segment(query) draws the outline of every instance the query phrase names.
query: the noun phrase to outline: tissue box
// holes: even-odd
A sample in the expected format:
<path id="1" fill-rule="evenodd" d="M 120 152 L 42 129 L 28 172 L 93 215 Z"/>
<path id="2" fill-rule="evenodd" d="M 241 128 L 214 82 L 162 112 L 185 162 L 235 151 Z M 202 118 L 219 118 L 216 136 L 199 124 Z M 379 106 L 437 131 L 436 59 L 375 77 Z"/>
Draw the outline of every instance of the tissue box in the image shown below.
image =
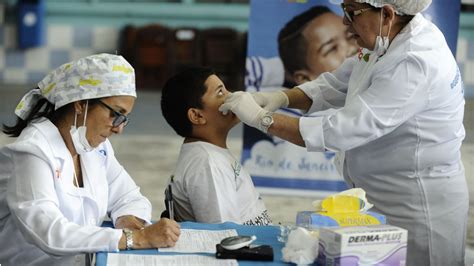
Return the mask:
<path id="1" fill-rule="evenodd" d="M 407 230 L 395 226 L 387 225 L 373 225 L 369 226 L 346 227 L 332 228 L 320 228 L 319 253 L 317 260 L 318 265 L 355 265 L 374 265 L 395 266 L 405 265 L 406 261 L 407 243 Z"/>
<path id="2" fill-rule="evenodd" d="M 346 213 L 338 213 L 328 214 L 318 213 L 310 211 L 301 211 L 297 213 L 296 224 L 311 228 L 330 227 L 358 226 L 369 225 L 386 224 L 386 219 L 384 215 L 374 212 L 366 211 L 368 212 Z"/>

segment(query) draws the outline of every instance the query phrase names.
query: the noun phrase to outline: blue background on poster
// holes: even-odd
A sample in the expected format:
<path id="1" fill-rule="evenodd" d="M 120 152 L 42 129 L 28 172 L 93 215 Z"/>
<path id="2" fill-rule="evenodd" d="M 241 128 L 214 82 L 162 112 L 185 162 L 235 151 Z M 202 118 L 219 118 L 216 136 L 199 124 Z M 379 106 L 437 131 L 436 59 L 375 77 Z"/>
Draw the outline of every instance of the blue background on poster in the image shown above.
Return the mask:
<path id="1" fill-rule="evenodd" d="M 301 13 L 315 5 L 322 5 L 327 6 L 333 11 L 342 17 L 342 11 L 339 4 L 332 4 L 328 1 L 324 0 L 310 0 L 305 3 L 288 3 L 288 0 L 265 1 L 259 0 L 252 0 L 251 5 L 248 41 L 248 56 L 252 56 L 271 57 L 278 56 L 277 45 L 277 38 L 279 30 L 293 17 Z"/>
<path id="2" fill-rule="evenodd" d="M 271 57 L 278 56 L 277 45 L 277 36 L 280 29 L 294 16 L 301 13 L 314 5 L 323 5 L 327 6 L 338 15 L 342 16 L 342 11 L 340 7 L 341 1 L 313 0 L 309 0 L 304 3 L 287 3 L 296 1 L 280 0 L 274 0 L 270 1 L 260 0 L 252 0 L 251 5 L 248 41 L 248 56 L 252 56 Z M 431 5 L 423 14 L 437 25 L 444 34 L 451 49 L 455 55 L 459 24 L 460 4 L 460 0 L 435 0 Z"/>

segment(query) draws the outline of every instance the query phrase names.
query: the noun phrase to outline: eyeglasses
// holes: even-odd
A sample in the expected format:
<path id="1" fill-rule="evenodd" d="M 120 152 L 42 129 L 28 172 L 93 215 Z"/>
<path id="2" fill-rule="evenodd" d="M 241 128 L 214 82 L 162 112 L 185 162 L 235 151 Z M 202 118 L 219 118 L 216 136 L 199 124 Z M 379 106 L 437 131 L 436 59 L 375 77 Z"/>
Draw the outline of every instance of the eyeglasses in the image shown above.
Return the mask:
<path id="1" fill-rule="evenodd" d="M 113 127 L 118 127 L 123 124 L 124 127 L 128 125 L 130 120 L 127 116 L 113 109 L 112 107 L 105 103 L 99 100 L 99 101 L 101 104 L 112 112 L 114 116 L 114 119 L 112 123 Z"/>
<path id="2" fill-rule="evenodd" d="M 374 8 L 374 7 L 365 8 L 357 10 L 352 10 L 350 11 L 346 10 L 345 4 L 343 3 L 341 3 L 341 7 L 343 10 L 345 18 L 351 23 L 353 23 L 354 17 Z"/>

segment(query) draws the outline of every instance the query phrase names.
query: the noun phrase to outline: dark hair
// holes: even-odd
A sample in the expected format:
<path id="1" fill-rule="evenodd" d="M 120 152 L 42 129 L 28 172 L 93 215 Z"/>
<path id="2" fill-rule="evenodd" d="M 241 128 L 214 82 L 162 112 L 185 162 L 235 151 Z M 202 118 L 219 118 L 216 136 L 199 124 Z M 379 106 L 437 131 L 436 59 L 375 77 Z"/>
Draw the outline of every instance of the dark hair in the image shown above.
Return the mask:
<path id="1" fill-rule="evenodd" d="M 284 66 L 285 70 L 292 74 L 296 71 L 301 69 L 307 67 L 306 57 L 307 53 L 307 43 L 302 33 L 308 23 L 320 15 L 327 13 L 332 12 L 327 6 L 313 6 L 313 7 L 294 17 L 281 29 L 278 35 L 278 48 L 279 54 Z"/>
<path id="2" fill-rule="evenodd" d="M 402 28 L 404 27 L 411 22 L 411 20 L 416 16 L 412 15 L 401 15 L 397 16 L 399 17 L 399 23 L 400 23 Z"/>
<path id="3" fill-rule="evenodd" d="M 32 109 L 28 115 L 25 120 L 18 117 L 16 123 L 12 126 L 8 126 L 5 124 L 3 124 L 3 132 L 11 137 L 17 137 L 20 135 L 24 128 L 26 128 L 29 123 L 34 120 L 42 117 L 46 117 L 50 119 L 53 117 L 54 111 L 54 104 L 50 103 L 47 99 L 40 99 Z M 40 90 L 37 86 L 34 90 Z"/>
<path id="4" fill-rule="evenodd" d="M 202 97 L 205 93 L 207 89 L 204 84 L 208 77 L 216 73 L 211 69 L 202 67 L 190 66 L 181 72 L 170 78 L 165 84 L 162 91 L 161 104 L 162 113 L 169 125 L 182 137 L 189 137 L 192 133 L 192 125 L 188 118 L 187 112 L 191 108 L 203 108 Z"/>
<path id="5" fill-rule="evenodd" d="M 3 124 L 3 132 L 11 137 L 18 137 L 21 133 L 31 122 L 35 120 L 43 117 L 48 119 L 53 122 L 57 121 L 62 118 L 66 115 L 67 111 L 72 105 L 72 103 L 64 105 L 56 110 L 54 104 L 50 103 L 46 98 L 42 98 L 34 105 L 32 109 L 28 115 L 24 120 L 18 117 L 14 125 L 10 126 Z M 89 107 L 97 103 L 98 99 L 89 99 Z M 34 89 L 39 89 L 38 87 Z"/>

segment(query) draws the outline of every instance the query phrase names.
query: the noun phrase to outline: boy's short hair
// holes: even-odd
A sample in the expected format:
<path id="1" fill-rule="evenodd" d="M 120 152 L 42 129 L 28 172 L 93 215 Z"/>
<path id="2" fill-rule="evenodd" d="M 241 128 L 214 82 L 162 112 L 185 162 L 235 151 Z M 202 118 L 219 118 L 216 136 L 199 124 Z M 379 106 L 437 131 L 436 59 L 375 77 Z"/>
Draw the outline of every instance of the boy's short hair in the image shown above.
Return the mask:
<path id="1" fill-rule="evenodd" d="M 313 6 L 313 7 L 294 17 L 281 29 L 278 35 L 278 48 L 280 57 L 286 70 L 291 74 L 301 69 L 308 67 L 306 62 L 307 50 L 307 42 L 305 38 L 302 34 L 302 32 L 310 21 L 326 13 L 333 13 L 327 6 Z"/>
<path id="2" fill-rule="evenodd" d="M 192 133 L 192 125 L 188 117 L 188 110 L 191 108 L 203 108 L 202 98 L 207 89 L 205 85 L 206 80 L 212 75 L 216 73 L 211 69 L 203 67 L 192 66 L 173 76 L 166 82 L 162 90 L 161 107 L 163 115 L 170 126 L 175 130 L 177 134 L 183 137 L 190 137 Z"/>

